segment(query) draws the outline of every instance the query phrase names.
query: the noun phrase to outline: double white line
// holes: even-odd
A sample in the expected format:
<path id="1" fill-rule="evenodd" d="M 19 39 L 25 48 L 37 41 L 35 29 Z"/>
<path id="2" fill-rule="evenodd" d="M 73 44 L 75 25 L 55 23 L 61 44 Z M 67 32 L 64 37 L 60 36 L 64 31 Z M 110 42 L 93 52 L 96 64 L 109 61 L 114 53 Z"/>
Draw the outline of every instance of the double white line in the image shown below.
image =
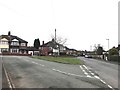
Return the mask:
<path id="1" fill-rule="evenodd" d="M 85 70 L 82 66 L 84 65 L 81 66 L 80 64 L 80 67 L 83 72 L 87 77 L 91 77 Z"/>
<path id="2" fill-rule="evenodd" d="M 95 78 L 101 81 L 104 84 L 106 85 L 113 90 L 115 89 L 113 87 L 105 82 L 104 80 L 101 79 L 100 77 L 94 74 L 93 72 L 88 69 L 87 66 L 83 65 L 82 66 L 80 65 L 80 67 L 84 74 L 87 75 L 87 77 L 93 77 L 88 74 L 87 71 L 89 72 L 90 74 L 93 75 L 94 78 Z M 84 69 L 84 68 L 86 68 Z M 85 69 L 87 69 L 85 70 Z M 88 70 L 86 71 L 86 70 Z"/>

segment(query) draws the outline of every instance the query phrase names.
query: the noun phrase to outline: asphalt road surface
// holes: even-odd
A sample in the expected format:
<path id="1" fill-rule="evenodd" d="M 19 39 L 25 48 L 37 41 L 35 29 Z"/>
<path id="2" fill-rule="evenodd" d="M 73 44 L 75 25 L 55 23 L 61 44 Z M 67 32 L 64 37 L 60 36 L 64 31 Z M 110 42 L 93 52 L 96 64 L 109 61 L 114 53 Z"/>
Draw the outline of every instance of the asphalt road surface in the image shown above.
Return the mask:
<path id="1" fill-rule="evenodd" d="M 85 65 L 89 67 L 96 73 L 104 80 L 108 82 L 106 83 L 108 83 L 113 86 L 113 87 L 118 88 L 118 64 L 113 62 L 113 63 L 108 61 L 98 60 L 89 58 L 88 60 L 88 58 L 80 57 L 79 58 L 84 61 L 85 61 Z"/>
<path id="2" fill-rule="evenodd" d="M 82 58 L 81 59 L 85 61 L 86 64 L 84 65 L 74 65 L 64 64 L 52 62 L 41 60 L 31 58 L 27 57 L 19 56 L 3 56 L 3 59 L 2 59 L 7 72 L 8 72 L 15 87 L 16 88 L 109 88 L 110 90 L 114 90 L 114 88 L 118 88 L 118 81 L 117 83 L 118 78 L 117 76 L 118 74 L 117 65 L 109 63 L 99 61 L 90 59 Z"/>

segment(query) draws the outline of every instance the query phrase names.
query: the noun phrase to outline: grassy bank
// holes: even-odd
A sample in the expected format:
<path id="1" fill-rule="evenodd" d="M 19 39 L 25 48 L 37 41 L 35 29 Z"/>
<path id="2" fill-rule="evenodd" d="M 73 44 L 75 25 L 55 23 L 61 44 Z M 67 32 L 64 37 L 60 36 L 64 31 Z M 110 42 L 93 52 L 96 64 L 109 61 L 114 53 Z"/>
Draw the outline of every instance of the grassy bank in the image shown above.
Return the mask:
<path id="1" fill-rule="evenodd" d="M 61 63 L 68 64 L 84 64 L 84 62 L 79 59 L 78 59 L 74 57 L 60 57 L 46 56 L 33 56 L 32 58 L 40 59 L 49 61 Z"/>

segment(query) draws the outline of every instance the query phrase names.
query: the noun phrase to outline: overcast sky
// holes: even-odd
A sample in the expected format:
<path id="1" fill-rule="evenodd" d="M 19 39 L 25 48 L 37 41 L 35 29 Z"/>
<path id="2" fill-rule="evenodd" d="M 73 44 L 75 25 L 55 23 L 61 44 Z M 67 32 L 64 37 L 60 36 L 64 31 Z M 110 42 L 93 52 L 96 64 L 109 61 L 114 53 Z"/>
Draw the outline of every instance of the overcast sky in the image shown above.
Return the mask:
<path id="1" fill-rule="evenodd" d="M 0 0 L 0 34 L 7 34 L 10 30 L 12 35 L 16 35 L 30 43 L 28 45 L 32 46 L 35 38 L 39 38 L 42 44 L 43 39 L 46 42 L 50 41 L 52 33 L 54 36 L 54 31 L 56 27 L 57 32 L 57 36 L 60 36 L 64 38 L 67 38 L 67 41 L 66 46 L 80 50 L 90 50 L 90 46 L 92 46 L 91 50 L 95 44 L 101 44 L 106 51 L 108 48 L 108 43 L 106 39 L 109 39 L 110 44 L 110 48 L 118 45 L 118 1 L 120 0 Z"/>

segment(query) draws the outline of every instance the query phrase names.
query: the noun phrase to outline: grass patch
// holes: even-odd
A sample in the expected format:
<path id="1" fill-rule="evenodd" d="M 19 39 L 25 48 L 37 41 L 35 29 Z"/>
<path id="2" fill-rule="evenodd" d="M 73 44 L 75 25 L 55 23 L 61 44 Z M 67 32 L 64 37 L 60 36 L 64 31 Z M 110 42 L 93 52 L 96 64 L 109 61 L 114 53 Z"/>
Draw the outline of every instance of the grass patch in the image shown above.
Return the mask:
<path id="1" fill-rule="evenodd" d="M 33 56 L 32 58 L 40 59 L 49 61 L 61 63 L 68 64 L 84 64 L 84 62 L 77 58 L 73 57 L 60 57 L 46 56 Z"/>

